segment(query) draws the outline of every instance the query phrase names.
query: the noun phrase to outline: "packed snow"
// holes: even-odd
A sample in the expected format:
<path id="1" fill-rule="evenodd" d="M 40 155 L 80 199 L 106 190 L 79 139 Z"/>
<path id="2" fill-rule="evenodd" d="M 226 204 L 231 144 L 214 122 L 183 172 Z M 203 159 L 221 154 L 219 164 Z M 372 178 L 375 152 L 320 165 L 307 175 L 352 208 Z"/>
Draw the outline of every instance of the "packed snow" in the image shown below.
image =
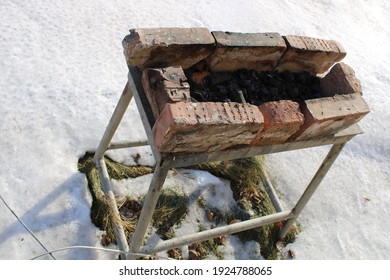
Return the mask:
<path id="1" fill-rule="evenodd" d="M 287 249 L 294 250 L 297 259 L 388 259 L 390 255 L 390 157 L 388 124 L 390 117 L 388 94 L 390 90 L 389 42 L 390 38 L 390 2 L 386 0 L 368 1 L 359 0 L 331 1 L 246 1 L 242 0 L 182 1 L 167 0 L 163 1 L 97 1 L 1 0 L 0 5 L 0 86 L 1 146 L 0 194 L 4 201 L 0 199 L 0 259 L 24 260 L 46 252 L 6 206 L 5 202 L 49 250 L 70 246 L 80 245 L 101 247 L 100 240 L 103 233 L 91 223 L 90 214 L 91 198 L 85 176 L 77 170 L 78 159 L 88 151 L 95 151 L 127 79 L 127 68 L 120 43 L 130 28 L 163 27 L 206 27 L 212 30 L 246 32 L 277 32 L 283 35 L 301 35 L 340 41 L 348 53 L 344 61 L 354 69 L 362 84 L 364 97 L 372 111 L 360 123 L 365 133 L 356 137 L 348 143 L 299 219 L 303 230 Z M 328 147 L 324 147 L 266 156 L 267 169 L 275 180 L 284 205 L 289 208 L 294 204 L 326 154 Z M 232 197 L 228 192 L 220 191 L 229 183 L 205 172 L 195 171 L 190 178 L 181 178 L 181 184 L 187 188 L 198 189 L 210 203 L 219 202 L 218 207 L 228 207 Z M 114 139 L 142 140 L 146 137 L 135 105 L 133 101 Z M 251 244 L 243 244 L 233 236 L 227 242 L 225 256 L 231 259 L 259 258 L 259 248 Z M 112 259 L 116 254 L 90 250 L 70 250 L 52 254 L 58 259 Z M 142 147 L 109 154 L 118 160 L 132 164 L 131 155 L 139 153 L 143 164 L 154 164 L 149 148 Z M 149 175 L 139 179 L 137 192 L 145 191 L 150 179 Z M 182 232 L 190 231 L 195 213 L 190 212 Z M 114 188 L 119 193 L 129 187 L 127 182 L 116 182 Z"/>

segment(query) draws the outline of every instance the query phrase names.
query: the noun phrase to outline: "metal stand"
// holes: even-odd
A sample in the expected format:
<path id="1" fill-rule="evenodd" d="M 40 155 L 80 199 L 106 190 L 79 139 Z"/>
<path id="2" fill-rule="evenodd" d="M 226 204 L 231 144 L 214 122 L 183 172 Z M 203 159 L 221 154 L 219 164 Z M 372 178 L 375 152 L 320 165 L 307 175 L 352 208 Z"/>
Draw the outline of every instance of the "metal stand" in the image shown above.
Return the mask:
<path id="1" fill-rule="evenodd" d="M 279 239 L 284 238 L 312 196 L 346 143 L 356 135 L 363 132 L 357 124 L 336 134 L 317 139 L 266 146 L 254 146 L 215 152 L 180 155 L 159 153 L 154 145 L 152 130 L 154 119 L 141 84 L 140 71 L 134 67 L 129 67 L 128 81 L 95 154 L 95 160 L 99 170 L 103 188 L 111 208 L 119 249 L 123 251 L 120 258 L 128 259 L 126 252 L 132 253 L 129 258 L 135 259 L 137 253 L 150 254 L 186 245 L 224 235 L 236 233 L 279 221 L 285 221 L 279 233 Z M 143 245 L 148 225 L 149 225 L 169 169 L 194 165 L 205 162 L 222 161 L 280 152 L 314 147 L 323 145 L 333 145 L 326 157 L 294 208 L 288 211 L 283 210 L 275 191 L 266 173 L 262 173 L 262 180 L 276 209 L 277 213 L 249 220 L 167 240 L 155 245 Z M 150 145 L 156 162 L 156 166 L 138 223 L 132 238 L 130 249 L 126 239 L 114 195 L 112 191 L 104 157 L 105 150 L 140 146 Z M 112 138 L 133 96 L 135 100 L 149 141 L 111 143 Z"/>

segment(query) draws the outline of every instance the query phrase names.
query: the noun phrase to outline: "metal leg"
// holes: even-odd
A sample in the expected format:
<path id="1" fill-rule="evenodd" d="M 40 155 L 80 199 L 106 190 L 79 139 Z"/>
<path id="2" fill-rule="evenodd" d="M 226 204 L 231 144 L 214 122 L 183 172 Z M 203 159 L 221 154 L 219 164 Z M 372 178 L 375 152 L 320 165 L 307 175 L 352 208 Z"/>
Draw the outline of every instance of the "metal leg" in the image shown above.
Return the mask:
<path id="1" fill-rule="evenodd" d="M 164 183 L 169 169 L 163 162 L 157 162 L 157 163 L 152 179 L 151 183 L 142 208 L 141 214 L 134 233 L 132 238 L 130 250 L 131 253 L 138 253 L 143 242 L 149 224 L 151 220 L 159 197 Z M 136 256 L 130 256 L 133 260 Z"/>
<path id="2" fill-rule="evenodd" d="M 120 98 L 111 118 L 103 136 L 99 144 L 96 152 L 94 157 L 96 162 L 104 157 L 104 154 L 106 151 L 125 113 L 133 96 L 128 83 L 127 83 Z"/>
<path id="3" fill-rule="evenodd" d="M 156 245 L 147 245 L 141 248 L 141 253 L 145 253 L 149 254 L 168 250 L 174 248 L 180 247 L 184 245 L 189 245 L 195 242 L 198 242 L 215 238 L 215 237 L 227 235 L 236 233 L 255 228 L 268 224 L 287 219 L 291 217 L 291 213 L 288 211 L 284 211 L 282 212 L 273 214 L 244 221 L 207 230 L 174 238 L 164 241 L 160 242 Z"/>
<path id="4" fill-rule="evenodd" d="M 270 180 L 266 171 L 262 168 L 260 168 L 260 177 L 265 188 L 269 196 L 276 211 L 277 212 L 282 212 L 284 211 L 280 201 L 274 187 Z"/>
<path id="5" fill-rule="evenodd" d="M 100 177 L 105 195 L 111 212 L 111 219 L 113 223 L 118 246 L 121 251 L 128 252 L 129 248 L 119 212 L 118 209 L 114 194 L 111 188 L 109 175 L 108 174 L 106 164 L 103 158 L 96 163 L 98 168 Z M 121 253 L 121 259 L 127 259 L 127 255 L 125 253 Z"/>
<path id="6" fill-rule="evenodd" d="M 128 252 L 129 249 L 122 223 L 115 198 L 111 187 L 110 180 L 106 165 L 104 158 L 104 154 L 108 147 L 110 143 L 115 132 L 116 131 L 131 100 L 133 95 L 129 88 L 128 84 L 126 84 L 120 99 L 114 112 L 111 118 L 95 154 L 94 159 L 99 171 L 100 178 L 103 188 L 106 197 L 111 211 L 111 218 L 113 223 L 118 245 L 121 251 Z M 121 258 L 126 260 L 127 256 L 126 253 L 121 253 Z"/>
<path id="7" fill-rule="evenodd" d="M 287 220 L 282 228 L 279 233 L 279 238 L 282 239 L 286 236 L 289 230 L 299 216 L 306 205 L 327 173 L 339 154 L 346 143 L 340 144 L 334 144 L 330 150 L 328 154 L 319 168 L 316 173 L 299 200 L 295 206 L 292 210 L 293 218 Z"/>

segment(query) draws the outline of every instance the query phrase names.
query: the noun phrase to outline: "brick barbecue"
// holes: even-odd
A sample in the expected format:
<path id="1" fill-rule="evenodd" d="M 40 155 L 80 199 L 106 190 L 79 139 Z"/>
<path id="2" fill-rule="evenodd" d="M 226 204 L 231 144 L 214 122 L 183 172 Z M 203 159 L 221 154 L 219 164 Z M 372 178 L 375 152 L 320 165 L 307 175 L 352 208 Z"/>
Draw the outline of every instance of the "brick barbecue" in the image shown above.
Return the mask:
<path id="1" fill-rule="evenodd" d="M 326 40 L 292 35 L 282 36 L 277 33 L 251 33 L 211 32 L 205 28 L 160 28 L 158 29 L 133 29 L 123 40 L 124 53 L 129 66 L 138 66 L 142 73 L 142 84 L 154 118 L 153 130 L 155 145 L 161 153 L 191 153 L 224 150 L 231 148 L 252 145 L 274 145 L 294 141 L 299 141 L 324 137 L 334 134 L 361 120 L 370 111 L 363 98 L 360 83 L 351 67 L 340 61 L 347 55 L 341 44 L 333 40 Z M 310 98 L 304 98 L 298 90 L 292 99 L 285 96 L 279 99 L 269 89 L 264 90 L 271 96 L 271 100 L 260 100 L 258 89 L 252 84 L 253 92 L 249 92 L 236 86 L 237 100 L 222 97 L 221 102 L 200 100 L 194 94 L 194 83 L 202 87 L 211 76 L 223 73 L 238 73 L 243 69 L 254 76 L 261 75 L 275 77 L 276 73 L 288 73 L 284 76 L 302 73 L 317 81 L 320 93 Z M 296 87 L 290 83 L 282 86 L 288 90 Z M 251 103 L 246 99 L 255 94 L 257 99 Z M 218 98 L 227 90 L 222 88 Z M 254 81 L 248 81 L 249 86 Z"/>

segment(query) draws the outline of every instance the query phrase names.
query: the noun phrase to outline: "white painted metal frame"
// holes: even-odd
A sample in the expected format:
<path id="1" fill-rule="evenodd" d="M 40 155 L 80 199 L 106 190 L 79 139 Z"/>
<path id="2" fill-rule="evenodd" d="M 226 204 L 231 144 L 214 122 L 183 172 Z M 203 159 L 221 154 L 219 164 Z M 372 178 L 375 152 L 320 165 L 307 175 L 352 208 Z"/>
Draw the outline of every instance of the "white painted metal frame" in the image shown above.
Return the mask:
<path id="1" fill-rule="evenodd" d="M 154 144 L 152 129 L 154 122 L 150 108 L 141 85 L 140 72 L 137 67 L 129 67 L 128 81 L 98 147 L 94 158 L 99 171 L 103 188 L 111 209 L 118 245 L 120 250 L 131 253 L 130 258 L 134 259 L 137 253 L 155 253 L 200 241 L 211 239 L 218 236 L 236 233 L 279 221 L 285 221 L 279 233 L 279 238 L 283 238 L 288 232 L 312 196 L 346 143 L 356 135 L 363 132 L 357 124 L 337 134 L 318 139 L 286 143 L 275 145 L 246 147 L 224 151 L 181 155 L 171 154 L 162 154 L 158 152 Z M 166 177 L 170 168 L 191 166 L 200 163 L 228 160 L 249 157 L 253 156 L 314 147 L 323 145 L 332 145 L 330 151 L 293 209 L 288 211 L 284 210 L 268 177 L 264 170 L 261 176 L 266 189 L 275 207 L 277 213 L 249 220 L 167 240 L 155 245 L 143 245 L 148 225 L 149 225 Z M 106 150 L 149 145 L 156 161 L 156 165 L 150 186 L 145 199 L 141 214 L 129 247 L 120 218 L 115 198 L 111 187 L 104 156 Z M 133 96 L 136 103 L 149 141 L 110 143 Z M 127 259 L 128 255 L 122 252 L 121 259 Z"/>

